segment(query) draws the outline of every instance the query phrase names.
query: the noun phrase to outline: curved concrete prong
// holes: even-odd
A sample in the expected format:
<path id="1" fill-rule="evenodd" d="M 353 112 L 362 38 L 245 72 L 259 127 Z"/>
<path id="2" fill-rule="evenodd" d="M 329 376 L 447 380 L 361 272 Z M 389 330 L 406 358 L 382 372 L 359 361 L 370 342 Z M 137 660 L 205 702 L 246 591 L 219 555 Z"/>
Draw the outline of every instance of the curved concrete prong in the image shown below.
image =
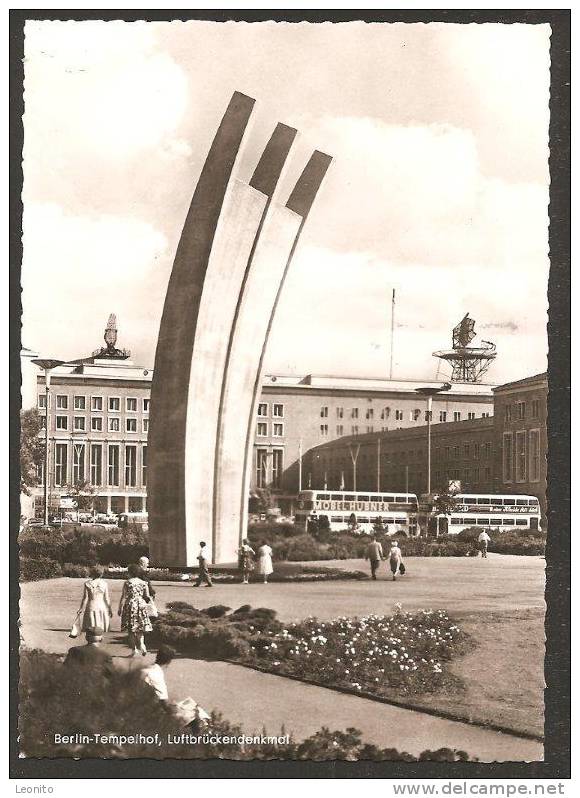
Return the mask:
<path id="1" fill-rule="evenodd" d="M 260 159 L 249 185 L 231 177 L 236 136 L 238 149 L 245 125 L 239 112 L 239 99 L 234 96 L 214 141 L 195 192 L 179 245 L 167 294 L 158 345 L 151 412 L 156 414 L 151 437 L 149 510 L 153 558 L 159 563 L 195 566 L 199 540 L 206 540 L 206 555 L 215 562 L 217 542 L 213 533 L 215 461 L 224 375 L 228 372 L 231 339 L 246 278 L 270 203 L 297 131 L 285 125 L 277 125 Z"/>
<path id="2" fill-rule="evenodd" d="M 271 209 L 264 223 L 253 257 L 243 294 L 240 299 L 238 315 L 231 343 L 230 366 L 225 375 L 216 458 L 214 536 L 218 544 L 217 552 L 220 561 L 227 561 L 245 536 L 247 527 L 247 506 L 254 434 L 265 352 L 276 309 L 287 273 L 306 219 L 331 161 L 329 156 L 317 151 L 311 157 L 295 186 L 285 207 L 276 206 Z"/>
<path id="3" fill-rule="evenodd" d="M 185 506 L 186 499 L 185 466 L 186 426 L 191 366 L 200 305 L 207 267 L 230 179 L 255 101 L 237 91 L 232 97 L 212 143 L 194 193 L 181 236 L 167 290 L 158 338 L 151 395 L 150 427 L 148 439 L 148 509 L 151 534 L 151 553 L 156 562 L 169 565 L 186 563 Z"/>

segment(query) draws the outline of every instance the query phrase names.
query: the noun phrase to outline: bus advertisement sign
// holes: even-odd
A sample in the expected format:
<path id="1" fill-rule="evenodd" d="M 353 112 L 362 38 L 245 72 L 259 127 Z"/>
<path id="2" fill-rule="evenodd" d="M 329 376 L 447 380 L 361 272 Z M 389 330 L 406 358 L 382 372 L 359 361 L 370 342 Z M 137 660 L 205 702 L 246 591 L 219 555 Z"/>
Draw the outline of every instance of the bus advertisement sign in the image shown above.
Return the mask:
<path id="1" fill-rule="evenodd" d="M 462 504 L 455 506 L 452 513 L 476 513 L 486 515 L 495 513 L 504 514 L 533 514 L 538 512 L 538 506 L 530 505 L 526 506 L 518 505 L 503 506 L 497 505 L 482 505 L 484 504 L 472 505 Z"/>
<path id="2" fill-rule="evenodd" d="M 383 513 L 399 511 L 404 512 L 408 512 L 411 508 L 410 504 L 376 501 L 350 501 L 328 500 L 318 500 L 313 503 L 313 510 L 371 513 Z"/>

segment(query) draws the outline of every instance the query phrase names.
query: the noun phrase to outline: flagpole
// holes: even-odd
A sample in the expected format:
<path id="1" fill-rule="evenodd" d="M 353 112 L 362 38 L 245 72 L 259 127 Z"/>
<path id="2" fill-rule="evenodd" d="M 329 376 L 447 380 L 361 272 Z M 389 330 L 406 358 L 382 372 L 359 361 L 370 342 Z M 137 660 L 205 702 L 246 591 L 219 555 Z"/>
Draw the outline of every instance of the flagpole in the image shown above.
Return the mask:
<path id="1" fill-rule="evenodd" d="M 391 321 L 391 330 L 390 353 L 390 360 L 389 379 L 393 379 L 393 359 L 394 337 L 394 329 L 395 307 L 395 289 L 393 289 L 392 294 Z"/>

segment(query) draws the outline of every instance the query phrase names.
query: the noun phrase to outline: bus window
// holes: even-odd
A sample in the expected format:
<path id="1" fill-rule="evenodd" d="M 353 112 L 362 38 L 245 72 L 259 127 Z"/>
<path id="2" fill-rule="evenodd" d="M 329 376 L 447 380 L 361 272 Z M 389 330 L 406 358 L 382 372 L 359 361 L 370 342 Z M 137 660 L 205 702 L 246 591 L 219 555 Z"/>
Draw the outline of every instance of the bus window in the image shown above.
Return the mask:
<path id="1" fill-rule="evenodd" d="M 477 504 L 480 505 L 490 505 L 491 501 L 489 497 L 481 497 L 477 499 Z"/>
<path id="2" fill-rule="evenodd" d="M 538 531 L 539 527 L 539 519 L 536 517 L 532 517 L 530 520 L 530 529 L 536 531 Z"/>
<path id="3" fill-rule="evenodd" d="M 519 506 L 527 506 L 528 504 L 528 500 L 526 499 L 520 499 L 516 500 L 516 505 Z"/>
<path id="4" fill-rule="evenodd" d="M 516 525 L 521 526 L 526 526 L 528 525 L 528 521 L 525 519 L 518 519 L 520 518 L 516 519 Z"/>
<path id="5" fill-rule="evenodd" d="M 477 519 L 475 518 L 465 518 L 464 521 L 465 525 L 466 524 L 476 525 L 477 521 Z"/>
<path id="6" fill-rule="evenodd" d="M 510 518 L 504 518 L 503 521 L 503 525 L 510 526 L 516 525 L 515 524 L 515 520 Z"/>
<path id="7" fill-rule="evenodd" d="M 502 506 L 503 502 L 502 498 L 498 497 L 491 497 L 491 501 L 490 504 L 494 506 Z"/>
<path id="8" fill-rule="evenodd" d="M 383 495 L 380 500 L 384 503 L 390 503 L 394 502 L 395 498 L 393 495 Z"/>
<path id="9" fill-rule="evenodd" d="M 463 520 L 462 518 L 452 517 L 451 520 L 451 525 L 461 525 L 463 524 Z"/>
<path id="10" fill-rule="evenodd" d="M 515 505 L 516 501 L 514 498 L 506 497 L 504 500 L 504 505 L 508 506 L 512 506 Z"/>
<path id="11" fill-rule="evenodd" d="M 409 503 L 409 498 L 405 496 L 396 496 L 395 498 L 395 502 L 398 503 Z"/>
<path id="12" fill-rule="evenodd" d="M 361 502 L 369 502 L 369 495 L 357 494 L 356 499 L 356 501 Z"/>
<path id="13" fill-rule="evenodd" d="M 330 496 L 330 500 L 335 501 L 341 501 L 345 500 L 346 497 L 342 494 L 331 494 Z"/>
<path id="14" fill-rule="evenodd" d="M 331 520 L 331 523 L 344 523 L 344 517 L 342 516 L 332 516 L 330 520 Z"/>
<path id="15" fill-rule="evenodd" d="M 316 495 L 317 500 L 322 501 L 326 501 L 330 500 L 330 494 L 324 493 L 317 493 L 317 497 Z"/>
<path id="16" fill-rule="evenodd" d="M 528 502 L 529 505 L 534 507 L 538 507 L 539 503 L 537 499 L 535 498 L 531 498 L 533 499 L 529 499 Z"/>
<path id="17" fill-rule="evenodd" d="M 405 518 L 397 518 L 399 519 L 395 519 L 395 523 L 397 523 L 401 525 L 406 525 L 407 523 L 407 519 Z"/>
<path id="18" fill-rule="evenodd" d="M 477 521 L 477 525 L 488 526 L 490 525 L 490 520 L 487 518 L 483 519 L 478 519 Z"/>

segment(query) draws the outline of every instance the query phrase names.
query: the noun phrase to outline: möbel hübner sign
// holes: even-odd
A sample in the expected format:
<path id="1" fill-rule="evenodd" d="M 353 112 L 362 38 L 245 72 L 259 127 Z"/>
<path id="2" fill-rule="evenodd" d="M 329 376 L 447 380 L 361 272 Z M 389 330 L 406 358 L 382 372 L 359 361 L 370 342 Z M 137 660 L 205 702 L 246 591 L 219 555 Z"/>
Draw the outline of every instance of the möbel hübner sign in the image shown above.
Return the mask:
<path id="1" fill-rule="evenodd" d="M 376 512 L 409 511 L 409 504 L 395 503 L 390 503 L 379 501 L 348 501 L 326 500 L 318 500 L 313 503 L 314 510 L 340 511 L 355 512 Z"/>

